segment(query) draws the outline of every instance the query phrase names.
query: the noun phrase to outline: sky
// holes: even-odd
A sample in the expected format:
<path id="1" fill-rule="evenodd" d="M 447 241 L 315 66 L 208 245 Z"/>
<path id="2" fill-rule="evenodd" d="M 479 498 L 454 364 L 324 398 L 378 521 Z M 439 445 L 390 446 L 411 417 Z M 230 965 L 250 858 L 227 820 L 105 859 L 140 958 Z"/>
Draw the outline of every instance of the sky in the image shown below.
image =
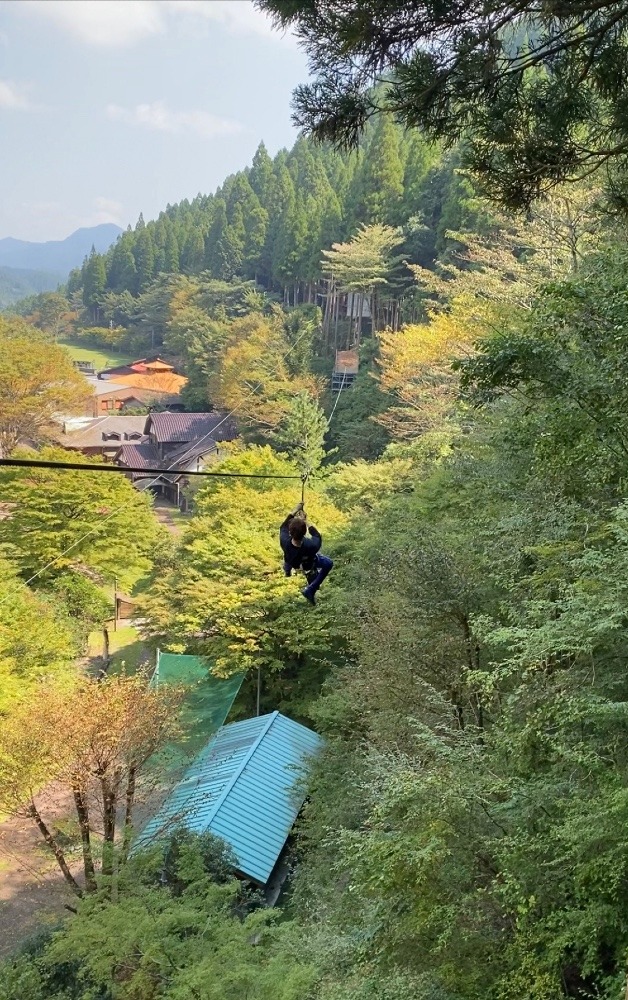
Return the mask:
<path id="1" fill-rule="evenodd" d="M 77 228 L 105 222 L 134 225 L 141 210 L 148 221 L 168 205 L 215 189 L 229 174 L 247 165 L 262 139 L 272 156 L 279 148 L 292 145 L 297 134 L 290 120 L 291 91 L 307 77 L 305 57 L 292 36 L 280 34 L 249 0 L 0 0 L 0 236 L 39 241 L 65 238 Z"/>

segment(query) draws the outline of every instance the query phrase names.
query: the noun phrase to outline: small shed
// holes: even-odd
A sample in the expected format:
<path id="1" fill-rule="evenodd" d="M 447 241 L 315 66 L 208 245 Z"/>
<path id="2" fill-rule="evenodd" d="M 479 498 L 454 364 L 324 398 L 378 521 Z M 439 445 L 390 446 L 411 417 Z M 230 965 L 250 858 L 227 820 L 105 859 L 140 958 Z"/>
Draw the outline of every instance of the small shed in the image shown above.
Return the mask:
<path id="1" fill-rule="evenodd" d="M 129 620 L 136 616 L 136 603 L 135 599 L 125 594 L 117 592 L 116 595 L 116 610 L 117 620 Z"/>
<path id="2" fill-rule="evenodd" d="M 335 352 L 336 356 L 331 385 L 332 392 L 338 392 L 351 386 L 354 382 L 357 376 L 359 369 L 359 355 L 356 349 Z"/>
<path id="3" fill-rule="evenodd" d="M 305 797 L 302 777 L 309 758 L 320 750 L 323 741 L 316 733 L 277 712 L 224 726 L 197 757 L 140 836 L 138 846 L 150 843 L 180 824 L 197 833 L 210 831 L 230 845 L 237 859 L 236 873 L 260 886 L 266 886 L 283 849 Z"/>

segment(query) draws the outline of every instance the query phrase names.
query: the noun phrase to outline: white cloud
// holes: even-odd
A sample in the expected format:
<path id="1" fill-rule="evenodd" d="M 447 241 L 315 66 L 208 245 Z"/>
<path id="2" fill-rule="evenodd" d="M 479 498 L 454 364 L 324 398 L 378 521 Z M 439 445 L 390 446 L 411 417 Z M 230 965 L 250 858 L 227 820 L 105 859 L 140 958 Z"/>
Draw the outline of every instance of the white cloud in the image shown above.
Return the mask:
<path id="1" fill-rule="evenodd" d="M 32 110 L 33 106 L 25 94 L 24 89 L 12 81 L 0 79 L 0 109 L 19 110 Z"/>
<path id="2" fill-rule="evenodd" d="M 281 39 L 281 34 L 273 30 L 270 18 L 254 7 L 251 0 L 22 0 L 13 8 L 22 13 L 28 13 L 41 19 L 46 18 L 84 43 L 102 47 L 122 47 L 132 45 L 152 36 L 165 34 L 173 29 L 192 22 L 219 25 L 232 34 L 251 34 L 268 39 Z"/>
<path id="3" fill-rule="evenodd" d="M 94 225 L 102 223 L 114 223 L 118 225 L 123 226 L 125 222 L 123 205 L 119 202 L 115 200 L 102 197 L 97 197 L 94 201 L 95 212 L 91 216 L 92 221 L 87 224 Z"/>
<path id="4" fill-rule="evenodd" d="M 123 122 L 127 124 L 147 128 L 151 130 L 177 134 L 185 132 L 191 132 L 206 138 L 237 133 L 242 131 L 242 125 L 235 121 L 219 117 L 201 110 L 172 111 L 163 101 L 155 101 L 149 104 L 139 104 L 132 108 L 128 108 L 113 104 L 106 105 L 105 114 L 110 120 Z"/>
<path id="5" fill-rule="evenodd" d="M 221 25 L 233 34 L 253 34 L 267 38 L 277 38 L 281 37 L 273 28 L 270 18 L 254 7 L 251 0 L 163 0 L 163 6 L 174 14 L 195 16 Z"/>
<path id="6" fill-rule="evenodd" d="M 105 223 L 114 223 L 124 229 L 128 220 L 125 215 L 124 206 L 118 201 L 100 196 L 78 208 L 59 201 L 23 201 L 18 205 L 14 231 L 9 233 L 17 238 L 37 241 L 63 239 L 79 228 L 90 227 Z"/>
<path id="7" fill-rule="evenodd" d="M 23 0 L 16 6 L 19 11 L 32 14 L 40 18 L 47 18 L 83 42 L 98 46 L 124 47 L 135 43 L 146 37 L 164 32 L 165 26 L 160 10 L 160 5 L 153 0 L 60 0 Z"/>

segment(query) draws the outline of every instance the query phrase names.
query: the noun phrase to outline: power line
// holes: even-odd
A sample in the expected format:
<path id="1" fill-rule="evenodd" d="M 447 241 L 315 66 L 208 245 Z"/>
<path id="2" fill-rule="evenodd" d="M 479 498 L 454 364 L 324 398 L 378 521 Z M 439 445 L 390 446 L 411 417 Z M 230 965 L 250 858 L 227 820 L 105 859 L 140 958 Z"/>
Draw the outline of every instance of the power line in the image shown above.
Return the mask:
<path id="1" fill-rule="evenodd" d="M 6 466 L 24 468 L 33 468 L 70 470 L 93 473 L 137 473 L 144 474 L 149 478 L 155 474 L 179 474 L 187 476 L 200 476 L 229 478 L 262 479 L 297 480 L 303 478 L 298 475 L 286 475 L 255 473 L 243 473 L 208 471 L 190 471 L 178 470 L 171 467 L 162 469 L 120 466 L 109 464 L 93 464 L 36 460 L 10 459 L 0 459 L 0 466 Z"/>

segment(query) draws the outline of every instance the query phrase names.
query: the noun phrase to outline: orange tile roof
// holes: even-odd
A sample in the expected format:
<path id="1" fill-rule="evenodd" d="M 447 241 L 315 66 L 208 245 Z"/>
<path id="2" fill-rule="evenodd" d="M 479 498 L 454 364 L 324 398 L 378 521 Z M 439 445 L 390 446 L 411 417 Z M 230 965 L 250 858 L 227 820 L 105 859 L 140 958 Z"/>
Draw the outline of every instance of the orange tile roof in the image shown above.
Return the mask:
<path id="1" fill-rule="evenodd" d="M 187 378 L 172 371 L 154 371 L 150 373 L 131 373 L 123 375 L 115 375 L 116 384 L 128 387 L 178 395 L 187 383 Z"/>
<path id="2" fill-rule="evenodd" d="M 156 359 L 155 361 L 142 363 L 144 370 L 149 371 L 159 371 L 163 372 L 170 371 L 174 371 L 174 367 L 166 362 L 165 362 L 160 359 Z"/>

